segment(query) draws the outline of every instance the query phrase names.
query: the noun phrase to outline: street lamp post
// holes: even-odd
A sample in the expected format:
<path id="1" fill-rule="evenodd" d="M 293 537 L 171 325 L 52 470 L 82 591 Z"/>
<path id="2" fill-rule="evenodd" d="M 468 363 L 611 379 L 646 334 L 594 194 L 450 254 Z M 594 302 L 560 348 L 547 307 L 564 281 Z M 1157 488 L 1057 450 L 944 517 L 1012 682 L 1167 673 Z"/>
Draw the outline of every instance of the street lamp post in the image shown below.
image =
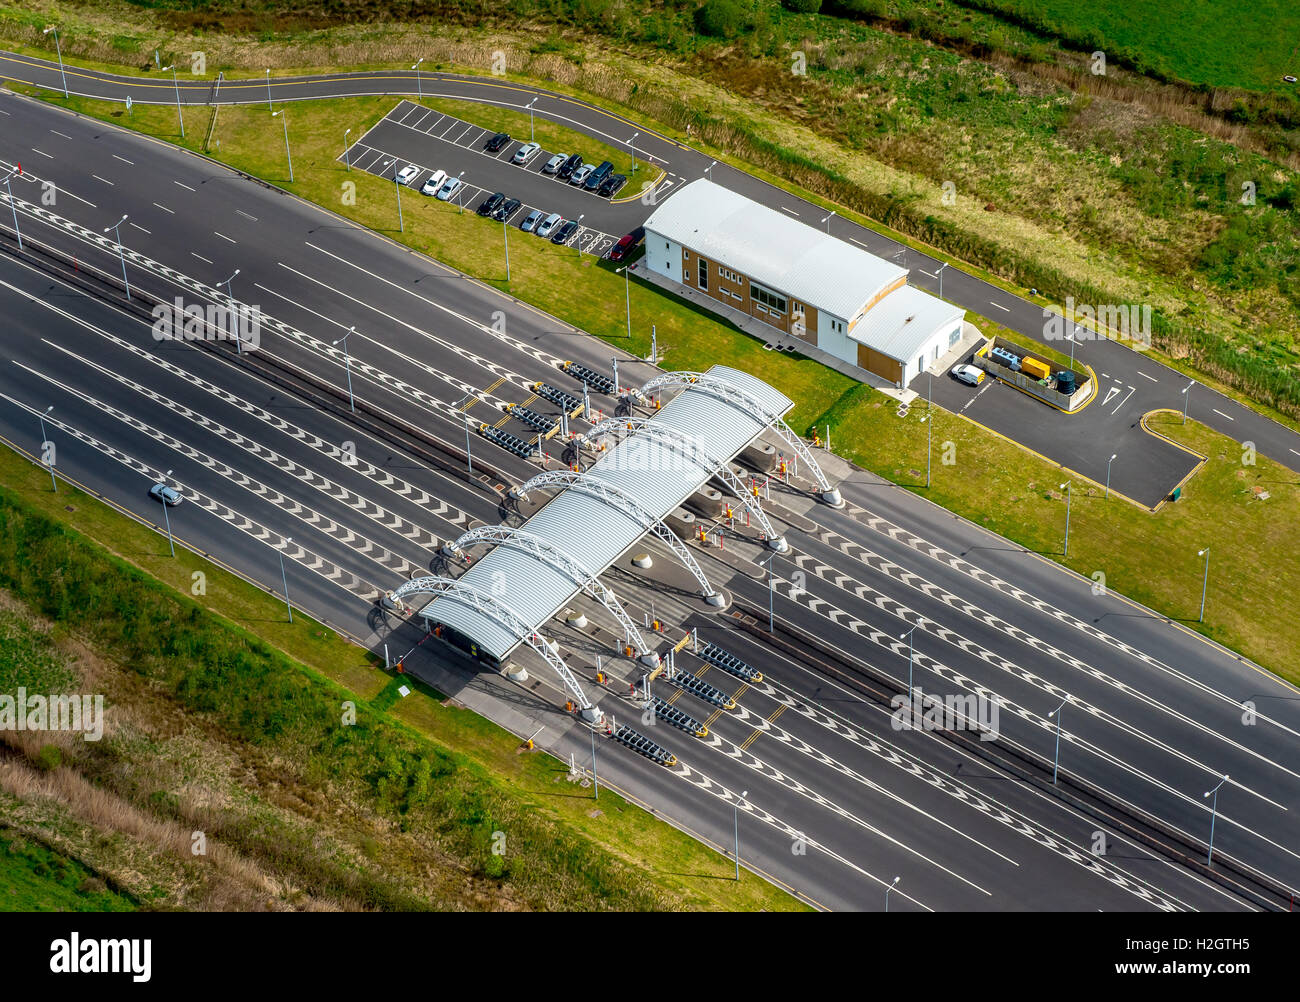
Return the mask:
<path id="1" fill-rule="evenodd" d="M 887 887 L 885 895 L 885 912 L 887 913 L 889 909 L 889 894 L 897 885 L 902 877 L 896 876 L 893 880 Z"/>
<path id="2" fill-rule="evenodd" d="M 420 69 L 420 65 L 425 61 L 424 57 L 421 57 L 411 68 L 416 72 L 417 80 L 417 89 L 418 97 L 422 102 L 422 79 Z"/>
<path id="3" fill-rule="evenodd" d="M 224 282 L 219 284 L 225 284 L 227 287 L 228 298 L 233 306 L 234 300 L 233 301 L 232 284 L 233 280 L 240 273 L 240 269 L 236 269 L 232 275 Z M 240 336 L 238 318 L 236 318 L 234 325 L 237 348 L 237 354 L 242 354 L 242 339 Z"/>
<path id="4" fill-rule="evenodd" d="M 162 500 L 166 529 L 169 541 L 169 547 L 172 558 L 175 558 L 174 541 L 170 527 L 169 510 L 169 506 L 164 496 Z M 169 469 L 163 476 L 162 482 L 165 487 L 167 480 L 170 477 L 173 471 Z"/>
<path id="5" fill-rule="evenodd" d="M 62 82 L 65 93 L 65 99 L 70 98 L 66 78 L 66 74 L 61 54 L 61 44 L 56 26 L 51 26 L 43 30 L 43 35 L 53 32 L 56 42 L 56 49 L 58 53 L 58 57 Z"/>
<path id="6" fill-rule="evenodd" d="M 120 237 L 120 225 L 127 220 L 129 214 L 124 214 L 122 218 L 115 224 L 104 229 L 105 233 L 112 229 L 115 233 L 115 237 L 117 241 L 122 268 L 125 289 L 128 300 L 130 300 L 130 295 L 129 282 L 127 276 L 124 254 Z"/>
<path id="7" fill-rule="evenodd" d="M 1049 713 L 1049 719 L 1055 718 L 1056 722 L 1056 740 L 1054 762 L 1053 785 L 1056 785 L 1059 772 L 1059 760 L 1061 728 L 1061 712 L 1066 704 L 1069 700 L 1068 696 L 1057 708 Z"/>
<path id="8" fill-rule="evenodd" d="M 337 346 L 341 341 L 345 351 L 345 368 L 347 375 L 347 381 L 350 405 L 350 410 L 355 414 L 355 406 L 350 369 L 350 356 L 347 341 L 351 334 L 355 332 L 355 326 L 352 326 L 348 332 L 343 337 L 332 342 L 332 346 Z"/>
<path id="9" fill-rule="evenodd" d="M 914 630 L 923 624 L 923 620 L 918 619 L 917 623 L 904 634 L 899 635 L 899 640 L 907 639 L 909 644 L 909 663 L 908 686 L 908 695 L 909 707 L 911 706 L 913 690 L 913 673 L 914 657 L 913 636 Z"/>
<path id="10" fill-rule="evenodd" d="M 627 322 L 627 337 L 631 340 L 632 334 L 630 312 L 630 279 L 629 266 L 625 265 L 617 270 L 625 274 L 625 293 Z"/>
<path id="11" fill-rule="evenodd" d="M 287 132 L 287 118 L 284 108 L 279 111 L 273 112 L 272 117 L 282 117 L 286 154 L 289 170 L 289 182 L 293 183 L 293 171 L 289 140 Z"/>
<path id="12" fill-rule="evenodd" d="M 162 69 L 164 73 L 168 70 L 173 72 L 175 95 L 179 125 L 182 139 L 185 139 L 185 131 L 181 107 L 178 82 L 175 64 Z"/>
<path id="13" fill-rule="evenodd" d="M 578 219 L 576 220 L 577 224 L 574 235 L 574 245 L 577 251 L 579 261 L 582 253 L 580 237 L 582 220 L 585 218 L 585 213 L 579 215 Z"/>
<path id="14" fill-rule="evenodd" d="M 937 274 L 939 285 L 938 297 L 942 300 L 942 293 L 943 271 L 948 267 L 948 263 L 944 262 L 937 270 Z"/>
<path id="15" fill-rule="evenodd" d="M 1190 398 L 1190 390 L 1195 384 L 1196 380 L 1191 380 L 1187 386 L 1181 391 L 1184 396 L 1184 404 L 1183 419 L 1182 423 L 1185 425 L 1187 420 L 1188 406 Z"/>
<path id="16" fill-rule="evenodd" d="M 285 569 L 283 547 L 278 550 L 282 575 L 282 580 L 289 622 L 293 623 L 292 609 L 287 584 L 287 575 Z M 292 543 L 292 537 L 286 537 L 285 541 L 286 545 Z"/>
<path id="17" fill-rule="evenodd" d="M 509 283 L 511 278 L 509 253 L 508 238 L 508 219 L 502 218 L 503 228 L 503 239 L 505 259 L 507 274 L 507 283 Z"/>
<path id="18" fill-rule="evenodd" d="M 927 423 L 927 479 L 926 486 L 928 490 L 931 486 L 932 434 L 933 425 L 932 414 L 932 396 L 933 374 L 931 370 L 928 375 L 927 412 L 923 420 Z"/>
<path id="19" fill-rule="evenodd" d="M 735 880 L 739 881 L 740 877 L 739 868 L 739 849 L 738 826 L 738 812 L 739 804 L 747 795 L 747 791 L 742 791 L 740 798 L 734 803 L 734 831 L 735 837 L 734 841 L 735 849 Z"/>
<path id="20" fill-rule="evenodd" d="M 268 110 L 273 112 L 273 108 L 271 95 L 270 68 L 265 69 L 268 100 Z"/>
<path id="21" fill-rule="evenodd" d="M 591 729 L 592 757 L 593 761 L 592 768 L 594 799 L 598 800 L 598 786 L 596 756 L 595 729 L 594 723 Z"/>
<path id="22" fill-rule="evenodd" d="M 535 141 L 534 119 L 533 110 L 534 106 L 539 98 L 535 97 L 526 107 L 530 114 L 530 142 Z"/>
<path id="23" fill-rule="evenodd" d="M 1215 824 L 1217 816 L 1217 793 L 1221 786 L 1228 781 L 1229 776 L 1225 773 L 1222 779 L 1216 787 L 1204 794 L 1204 798 L 1208 798 L 1213 797 L 1212 804 L 1212 818 L 1209 845 L 1209 849 L 1207 857 L 1207 866 L 1212 866 L 1213 844 Z"/>
<path id="24" fill-rule="evenodd" d="M 1198 551 L 1198 556 L 1204 556 L 1205 560 L 1203 580 L 1203 587 L 1200 611 L 1198 622 L 1203 622 L 1205 609 L 1208 580 L 1209 552 L 1211 548 L 1207 547 L 1205 549 Z"/>
<path id="25" fill-rule="evenodd" d="M 1107 472 L 1107 478 L 1104 498 L 1108 500 L 1111 470 L 1111 465 L 1116 457 L 1117 459 L 1117 454 L 1112 454 L 1108 461 Z"/>
<path id="26" fill-rule="evenodd" d="M 48 439 L 43 419 L 54 409 L 54 405 L 50 405 L 42 414 L 38 415 L 41 427 L 41 449 L 43 454 L 46 450 L 46 446 Z M 54 472 L 54 463 L 50 462 L 48 465 L 51 476 L 53 493 L 57 493 L 57 483 Z"/>
<path id="27" fill-rule="evenodd" d="M 820 222 L 826 224 L 827 232 L 829 235 L 830 229 L 829 223 L 832 217 L 836 216 L 836 210 L 832 210 L 827 216 L 823 218 Z"/>
<path id="28" fill-rule="evenodd" d="M 716 165 L 717 161 L 715 160 L 710 163 L 710 165 L 705 169 L 704 174 L 705 178 L 711 181 L 710 173 L 712 168 Z"/>
<path id="29" fill-rule="evenodd" d="M 21 252 L 23 248 L 22 241 L 16 209 L 16 203 L 12 194 L 11 179 L 16 172 L 12 171 L 6 176 L 5 181 L 12 212 L 19 251 Z"/>
<path id="30" fill-rule="evenodd" d="M 385 169 L 389 166 L 394 166 L 394 178 L 398 213 L 399 217 L 399 231 L 404 232 L 404 223 L 401 205 L 401 184 L 398 175 L 398 171 L 395 165 L 398 161 L 394 159 L 389 161 L 385 165 Z"/>
<path id="31" fill-rule="evenodd" d="M 462 183 L 458 186 L 456 199 L 458 206 L 459 214 L 463 214 L 463 197 L 466 187 L 463 183 L 463 175 L 466 171 L 462 171 L 456 178 Z"/>
<path id="32" fill-rule="evenodd" d="M 1067 491 L 1067 514 L 1065 526 L 1065 537 L 1063 554 L 1063 558 L 1068 558 L 1069 527 L 1070 525 L 1070 511 L 1072 495 L 1072 482 L 1066 482 L 1058 488 Z"/>
<path id="33" fill-rule="evenodd" d="M 634 143 L 635 139 L 639 137 L 639 132 L 635 132 L 629 141 L 629 145 L 631 153 L 631 168 L 630 173 L 634 174 L 636 170 L 635 148 Z"/>
<path id="34" fill-rule="evenodd" d="M 352 129 L 348 128 L 345 132 L 344 152 L 346 169 L 350 173 L 350 160 L 348 138 Z"/>
<path id="35" fill-rule="evenodd" d="M 773 551 L 770 555 L 767 561 L 767 568 L 769 580 L 769 633 L 774 635 L 774 561 L 777 555 L 777 551 Z"/>
<path id="36" fill-rule="evenodd" d="M 469 475 L 473 476 L 471 446 L 470 427 L 467 412 L 464 415 L 466 438 L 467 463 Z"/>

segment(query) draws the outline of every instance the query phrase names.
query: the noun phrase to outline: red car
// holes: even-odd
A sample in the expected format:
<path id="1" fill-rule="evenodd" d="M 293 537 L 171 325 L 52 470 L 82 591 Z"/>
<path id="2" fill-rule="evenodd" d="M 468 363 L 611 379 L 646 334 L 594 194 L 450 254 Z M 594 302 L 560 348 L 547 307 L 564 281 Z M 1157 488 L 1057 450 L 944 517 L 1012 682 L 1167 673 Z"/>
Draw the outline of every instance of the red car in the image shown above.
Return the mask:
<path id="1" fill-rule="evenodd" d="M 621 261 L 644 237 L 644 227 L 637 227 L 635 230 L 621 238 L 610 251 L 609 256 L 612 261 Z"/>

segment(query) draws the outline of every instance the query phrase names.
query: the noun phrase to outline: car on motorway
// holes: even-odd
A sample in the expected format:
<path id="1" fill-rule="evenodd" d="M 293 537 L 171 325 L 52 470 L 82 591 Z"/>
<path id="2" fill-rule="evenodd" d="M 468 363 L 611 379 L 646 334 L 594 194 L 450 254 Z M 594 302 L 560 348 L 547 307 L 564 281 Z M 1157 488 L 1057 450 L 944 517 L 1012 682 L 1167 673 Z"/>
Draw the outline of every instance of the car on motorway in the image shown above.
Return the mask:
<path id="1" fill-rule="evenodd" d="M 512 163 L 519 165 L 527 164 L 540 149 L 540 143 L 532 142 L 523 145 L 516 151 L 512 157 Z"/>
<path id="2" fill-rule="evenodd" d="M 421 193 L 427 196 L 434 196 L 447 178 L 446 172 L 441 170 L 437 170 L 425 181 L 421 188 Z"/>
<path id="3" fill-rule="evenodd" d="M 623 187 L 627 180 L 626 176 L 621 174 L 609 174 L 601 183 L 598 190 L 598 194 L 603 197 L 612 198 Z"/>
<path id="4" fill-rule="evenodd" d="M 569 156 L 560 167 L 557 172 L 557 176 L 563 180 L 569 179 L 575 170 L 579 168 L 583 163 L 583 159 L 581 154 L 575 153 Z"/>
<path id="5" fill-rule="evenodd" d="M 565 222 L 559 213 L 552 213 L 536 226 L 535 231 L 536 235 L 545 238 L 551 235 L 556 228 Z"/>
<path id="6" fill-rule="evenodd" d="M 496 192 L 484 199 L 477 208 L 477 213 L 481 216 L 489 216 L 497 210 L 505 200 L 506 196 L 500 192 Z"/>
<path id="7" fill-rule="evenodd" d="M 523 232 L 533 232 L 541 221 L 545 218 L 545 214 L 540 210 L 533 210 L 524 219 L 520 227 Z"/>
<path id="8" fill-rule="evenodd" d="M 644 227 L 639 226 L 628 234 L 619 239 L 609 253 L 610 259 L 614 261 L 623 260 L 644 238 Z"/>
<path id="9" fill-rule="evenodd" d="M 547 174 L 556 174 L 559 169 L 564 165 L 568 158 L 567 154 L 558 153 L 551 157 L 542 168 L 542 173 Z"/>
<path id="10" fill-rule="evenodd" d="M 459 177 L 448 177 L 439 188 L 435 197 L 439 200 L 447 201 L 454 197 L 463 185 L 463 183 Z"/>
<path id="11" fill-rule="evenodd" d="M 593 165 L 587 163 L 583 163 L 569 176 L 569 184 L 581 187 L 594 169 Z"/>
<path id="12" fill-rule="evenodd" d="M 590 191 L 596 191 L 604 180 L 613 170 L 612 162 L 608 161 L 604 161 L 588 174 L 584 182 L 584 187 Z"/>
<path id="13" fill-rule="evenodd" d="M 519 209 L 522 204 L 521 200 L 517 198 L 507 198 L 493 211 L 492 217 L 498 221 L 503 221 L 507 220 Z"/>
<path id="14" fill-rule="evenodd" d="M 161 482 L 153 485 L 149 490 L 150 496 L 169 507 L 173 507 L 178 505 L 183 501 L 183 496 L 175 489 Z"/>
<path id="15" fill-rule="evenodd" d="M 978 386 L 985 379 L 985 372 L 974 365 L 963 364 L 955 367 L 951 370 L 951 375 L 959 381 L 971 386 Z"/>
<path id="16" fill-rule="evenodd" d="M 494 153 L 500 151 L 504 146 L 510 142 L 510 136 L 504 132 L 498 132 L 489 139 L 485 146 L 486 151 Z"/>
<path id="17" fill-rule="evenodd" d="M 396 179 L 398 183 L 406 185 L 411 185 L 415 179 L 420 173 L 420 167 L 414 164 L 409 164 L 396 174 Z"/>
<path id="18" fill-rule="evenodd" d="M 570 220 L 563 223 L 555 232 L 551 238 L 551 242 L 557 244 L 564 244 L 577 231 L 579 223 L 575 220 Z"/>

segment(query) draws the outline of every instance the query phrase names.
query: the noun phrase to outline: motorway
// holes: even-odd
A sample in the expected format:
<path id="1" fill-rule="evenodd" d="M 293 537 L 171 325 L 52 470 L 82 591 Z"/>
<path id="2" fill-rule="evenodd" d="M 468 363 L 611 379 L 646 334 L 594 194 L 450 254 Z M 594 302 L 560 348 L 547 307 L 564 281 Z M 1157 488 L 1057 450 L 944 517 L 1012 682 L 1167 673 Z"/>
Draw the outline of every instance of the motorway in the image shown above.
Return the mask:
<path id="1" fill-rule="evenodd" d="M 653 199 L 669 197 L 674 188 L 704 176 L 811 225 L 829 225 L 829 232 L 912 269 L 911 282 L 969 310 L 1043 342 L 1044 308 L 952 266 L 940 270 L 942 262 L 837 215 L 826 221 L 826 210 L 702 153 L 627 118 L 561 94 L 499 78 L 422 72 L 382 71 L 264 79 L 240 80 L 180 79 L 177 89 L 169 79 L 130 77 L 71 67 L 65 69 L 69 93 L 115 101 L 197 104 L 248 104 L 376 94 L 423 95 L 481 102 L 520 110 L 534 102 L 534 113 L 615 146 L 625 144 L 636 134 L 636 153 L 666 171 Z M 946 379 L 935 383 L 935 401 L 1027 446 L 1081 476 L 1104 484 L 1110 455 L 1117 456 L 1110 471 L 1111 490 L 1152 508 L 1194 467 L 1195 457 L 1142 429 L 1140 417 L 1156 410 L 1187 411 L 1189 416 L 1295 471 L 1300 471 L 1300 434 L 1204 386 L 1189 388 L 1189 379 L 1118 340 L 1084 340 L 1078 335 L 1073 353 L 1079 365 L 1089 365 L 1098 377 L 1098 398 L 1082 411 L 1069 417 L 1032 401 L 1005 384 L 989 388 L 972 404 L 970 392 Z M 63 80 L 57 63 L 0 51 L 0 76 L 62 91 Z M 420 139 L 412 132 L 416 146 L 389 151 L 419 161 Z M 910 388 L 925 395 L 927 379 L 919 375 Z M 632 202 L 645 217 L 654 205 Z M 1050 347 L 1070 352 L 1057 340 Z"/>
<path id="2" fill-rule="evenodd" d="M 869 671 L 906 683 L 910 647 L 898 637 L 919 619 L 911 662 L 925 692 L 995 692 L 1003 701 L 1000 745 L 1050 763 L 1055 728 L 1046 714 L 1069 697 L 1061 733 L 1064 780 L 1101 791 L 1130 818 L 1152 817 L 1194 845 L 1208 836 L 1209 811 L 1201 795 L 1225 771 L 1214 850 L 1294 888 L 1300 880 L 1291 813 L 1300 802 L 1300 777 L 1289 767 L 1300 717 L 1295 691 L 1259 669 L 1114 595 L 1094 596 L 1085 581 L 861 471 L 844 470 L 845 511 L 816 506 L 799 486 L 775 489 L 771 512 L 788 527 L 794 553 L 777 559 L 772 587 L 777 618 L 823 638 Z M 143 490 L 169 468 L 186 493 L 178 534 L 252 579 L 277 589 L 282 551 L 298 603 L 368 646 L 413 644 L 420 634 L 376 613 L 375 594 L 435 564 L 436 540 L 502 517 L 497 483 L 522 481 L 539 467 L 477 441 L 498 477 L 431 468 L 392 443 L 363 433 L 339 407 L 328 413 L 265 381 L 230 349 L 155 341 L 145 322 L 8 260 L 0 276 L 11 351 L 0 379 L 0 426 L 6 439 L 34 453 L 38 414 L 51 404 L 61 472 L 153 522 L 158 518 Z M 662 738 L 680 758 L 673 770 L 651 766 L 610 743 L 600 765 L 620 787 L 715 844 L 726 847 L 739 791 L 744 790 L 745 861 L 826 908 L 875 908 L 891 875 L 905 875 L 891 908 L 1234 908 L 1243 902 L 1192 869 L 1155 858 L 1138 842 L 1092 855 L 1096 818 L 928 732 L 898 732 L 854 680 L 811 671 L 685 596 L 669 599 L 619 565 L 616 589 L 642 611 L 651 600 L 672 624 L 693 625 L 764 672 L 765 679 L 710 724 L 710 739 Z M 267 315 L 260 351 L 341 387 L 350 374 L 359 398 L 451 444 L 463 439 L 465 415 L 496 421 L 499 403 L 530 401 L 532 380 L 575 388 L 555 362 L 572 357 L 604 369 L 611 349 L 560 322 L 327 213 L 158 142 L 5 95 L 4 161 L 37 143 L 48 155 L 15 190 L 25 237 L 66 251 L 107 287 L 118 269 L 117 246 L 100 232 L 129 212 L 122 239 L 134 289 L 225 302 L 217 287 L 238 267 L 234 298 L 259 302 Z M 556 711 L 544 668 L 524 693 L 495 676 L 474 675 L 425 646 L 417 660 L 439 685 L 523 734 L 526 719 L 547 722 L 546 748 L 589 761 L 590 733 Z M 769 592 L 752 535 L 737 531 L 724 556 L 703 549 L 701 559 L 742 608 L 765 609 Z M 59 186 L 57 213 L 41 209 L 31 194 L 45 178 Z M 619 716 L 636 710 L 611 688 L 600 705 Z M 657 371 L 624 357 L 625 383 Z M 556 627 L 566 648 L 581 657 L 581 640 Z M 1257 723 L 1244 727 L 1240 703 L 1257 705 Z M 797 834 L 808 838 L 806 856 L 790 851 Z M 682 696 L 702 719 L 708 706 Z"/>

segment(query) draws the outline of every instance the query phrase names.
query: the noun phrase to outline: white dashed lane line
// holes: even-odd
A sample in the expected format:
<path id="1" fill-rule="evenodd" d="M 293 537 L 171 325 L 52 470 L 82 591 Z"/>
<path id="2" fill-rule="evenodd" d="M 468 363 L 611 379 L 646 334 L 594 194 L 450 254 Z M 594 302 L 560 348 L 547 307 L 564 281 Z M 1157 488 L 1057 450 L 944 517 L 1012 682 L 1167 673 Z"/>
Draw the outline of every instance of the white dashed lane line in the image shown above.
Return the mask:
<path id="1" fill-rule="evenodd" d="M 217 231 L 213 231 L 216 236 L 233 244 L 238 242 L 233 239 Z"/>
<path id="2" fill-rule="evenodd" d="M 793 216 L 798 217 L 799 215 L 798 213 L 784 206 L 781 206 L 781 209 L 785 212 Z"/>
<path id="3" fill-rule="evenodd" d="M 193 192 L 197 190 L 189 186 L 180 181 L 174 180 L 173 183 L 189 191 Z"/>
<path id="4" fill-rule="evenodd" d="M 1010 308 L 1001 305 L 1001 304 L 991 301 L 990 300 L 990 305 L 991 305 L 1006 312 L 1010 312 Z"/>
<path id="5" fill-rule="evenodd" d="M 253 216 L 242 210 L 236 209 L 237 214 L 255 222 L 257 221 L 257 217 Z"/>
<path id="6" fill-rule="evenodd" d="M 113 157 L 129 165 L 134 165 L 134 162 L 128 159 L 115 154 L 113 154 Z"/>
<path id="7" fill-rule="evenodd" d="M 131 221 L 128 225 L 148 235 L 151 235 L 151 231 Z"/>
<path id="8" fill-rule="evenodd" d="M 49 131 L 54 134 L 62 137 L 68 139 L 72 139 L 72 137 L 66 134 L 54 129 L 50 129 Z"/>
<path id="9" fill-rule="evenodd" d="M 50 159 L 54 159 L 53 155 L 47 153 L 39 149 L 32 147 L 33 152 L 37 153 Z"/>
<path id="10" fill-rule="evenodd" d="M 1221 411 L 1217 409 L 1213 409 L 1214 413 L 1218 414 L 1223 417 L 1229 420 L 1235 420 L 1232 416 L 1228 415 Z"/>
<path id="11" fill-rule="evenodd" d="M 210 265 L 214 263 L 214 262 L 207 258 L 200 255 L 195 252 L 191 252 L 192 256 Z"/>
<path id="12" fill-rule="evenodd" d="M 1153 382 L 1158 382 L 1159 380 L 1155 377 L 1153 377 L 1139 370 L 1135 370 L 1138 375 L 1149 380 Z"/>
<path id="13" fill-rule="evenodd" d="M 91 176 L 96 179 L 102 182 L 111 186 L 115 186 L 115 183 L 97 175 L 93 174 Z"/>
<path id="14" fill-rule="evenodd" d="M 155 202 L 153 205 L 158 208 L 170 214 L 175 214 L 173 210 L 170 209 L 165 206 Z"/>

